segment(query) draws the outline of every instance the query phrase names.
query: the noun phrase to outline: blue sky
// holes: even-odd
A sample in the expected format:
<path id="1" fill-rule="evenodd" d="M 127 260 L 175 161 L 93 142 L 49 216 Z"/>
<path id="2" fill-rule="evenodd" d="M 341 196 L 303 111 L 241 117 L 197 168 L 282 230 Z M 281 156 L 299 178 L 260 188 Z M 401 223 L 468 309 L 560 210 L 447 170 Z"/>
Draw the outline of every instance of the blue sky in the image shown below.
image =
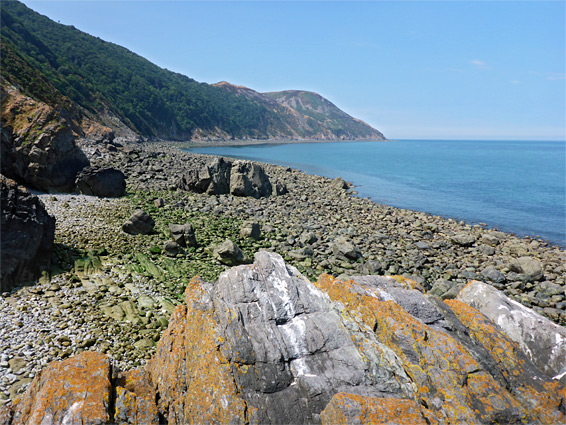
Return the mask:
<path id="1" fill-rule="evenodd" d="M 565 1 L 425 1 L 299 2 L 93 1 L 23 1 L 26 5 L 52 19 L 128 48 L 160 66 L 210 84 L 224 80 L 260 91 L 299 89 L 318 92 L 347 112 L 379 129 L 389 138 L 566 140 L 565 73 L 566 62 Z"/>

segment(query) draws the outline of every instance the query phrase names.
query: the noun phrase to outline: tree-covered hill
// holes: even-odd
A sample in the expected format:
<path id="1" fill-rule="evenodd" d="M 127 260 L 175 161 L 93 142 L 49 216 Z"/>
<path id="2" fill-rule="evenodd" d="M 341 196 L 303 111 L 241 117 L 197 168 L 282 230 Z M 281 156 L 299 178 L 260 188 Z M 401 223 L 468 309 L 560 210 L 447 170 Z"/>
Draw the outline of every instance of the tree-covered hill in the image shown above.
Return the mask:
<path id="1" fill-rule="evenodd" d="M 82 32 L 72 26 L 61 25 L 35 12 L 18 1 L 1 1 L 1 60 L 2 78 L 20 87 L 26 94 L 46 103 L 68 106 L 69 100 L 84 108 L 92 117 L 114 116 L 140 135 L 173 140 L 186 140 L 192 137 L 217 138 L 320 138 L 321 134 L 337 134 L 316 117 L 286 108 L 274 109 L 266 96 L 260 99 L 242 95 L 224 87 L 200 83 L 186 76 L 163 69 L 127 49 Z M 305 121 L 309 124 L 297 129 L 296 120 Z M 360 136 L 344 131 L 346 135 L 355 138 Z"/>

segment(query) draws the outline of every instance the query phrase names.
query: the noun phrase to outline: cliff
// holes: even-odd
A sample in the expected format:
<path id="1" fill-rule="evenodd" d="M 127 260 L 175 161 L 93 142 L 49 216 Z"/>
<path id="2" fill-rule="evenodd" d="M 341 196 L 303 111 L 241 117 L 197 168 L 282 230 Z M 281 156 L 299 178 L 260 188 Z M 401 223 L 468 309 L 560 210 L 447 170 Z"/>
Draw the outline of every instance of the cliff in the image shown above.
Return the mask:
<path id="1" fill-rule="evenodd" d="M 91 351 L 48 366 L 34 380 L 23 397 L 0 412 L 1 423 L 171 423 L 317 423 L 480 424 L 503 423 L 554 424 L 565 421 L 566 394 L 563 383 L 552 377 L 562 365 L 543 372 L 529 359 L 533 356 L 544 362 L 545 351 L 531 344 L 528 351 L 503 329 L 468 304 L 483 283 L 470 281 L 461 298 L 445 301 L 425 293 L 418 284 L 405 278 L 368 276 L 341 281 L 324 274 L 313 285 L 277 254 L 257 252 L 254 264 L 235 267 L 222 273 L 214 285 L 195 277 L 186 289 L 186 304 L 176 308 L 152 358 L 145 368 L 122 373 L 114 369 L 108 357 Z M 538 316 L 538 333 L 564 339 L 564 329 Z M 512 314 L 512 309 L 500 311 L 497 322 Z"/>

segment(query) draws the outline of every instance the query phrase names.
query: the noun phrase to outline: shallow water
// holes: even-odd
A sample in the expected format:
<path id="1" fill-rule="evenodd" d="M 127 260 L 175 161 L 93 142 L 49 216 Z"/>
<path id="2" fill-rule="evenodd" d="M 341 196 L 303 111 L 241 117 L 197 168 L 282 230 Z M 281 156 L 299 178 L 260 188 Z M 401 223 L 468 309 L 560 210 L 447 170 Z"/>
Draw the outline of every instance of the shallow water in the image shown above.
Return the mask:
<path id="1" fill-rule="evenodd" d="M 272 144 L 241 146 L 191 148 L 191 152 L 219 155 L 246 159 L 293 167 L 309 173 L 333 178 L 339 176 L 354 183 L 360 195 L 369 197 L 376 202 L 397 207 L 421 211 L 474 223 L 482 222 L 505 231 L 520 235 L 539 236 L 562 247 L 566 246 L 566 143 L 542 141 L 480 141 L 405 140 L 393 142 L 356 142 Z"/>

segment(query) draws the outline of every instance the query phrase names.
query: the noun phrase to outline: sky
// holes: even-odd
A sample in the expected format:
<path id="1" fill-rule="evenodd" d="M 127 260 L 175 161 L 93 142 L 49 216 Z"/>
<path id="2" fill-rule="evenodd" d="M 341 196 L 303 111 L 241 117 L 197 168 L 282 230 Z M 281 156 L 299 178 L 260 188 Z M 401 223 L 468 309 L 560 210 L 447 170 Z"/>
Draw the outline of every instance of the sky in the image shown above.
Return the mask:
<path id="1" fill-rule="evenodd" d="M 79 1 L 23 0 L 27 6 L 52 19 L 127 48 L 161 67 L 184 74 L 201 82 L 214 83 L 224 80 L 262 92 L 292 89 L 317 92 L 351 115 L 363 120 L 384 133 L 388 139 L 457 139 L 566 140 L 566 1 L 360 1 L 356 2 L 294 1 L 285 2 L 265 1 Z"/>

